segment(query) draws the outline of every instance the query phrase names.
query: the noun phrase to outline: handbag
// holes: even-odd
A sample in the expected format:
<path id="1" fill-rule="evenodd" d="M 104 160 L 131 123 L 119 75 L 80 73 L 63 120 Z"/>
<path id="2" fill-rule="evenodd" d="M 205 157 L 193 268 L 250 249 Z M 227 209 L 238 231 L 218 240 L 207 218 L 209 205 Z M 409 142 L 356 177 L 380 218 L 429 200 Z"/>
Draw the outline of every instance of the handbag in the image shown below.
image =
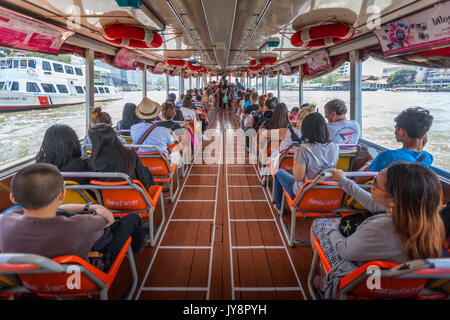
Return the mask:
<path id="1" fill-rule="evenodd" d="M 347 237 L 354 233 L 359 225 L 366 219 L 382 212 L 374 212 L 376 213 L 368 212 L 360 212 L 362 213 L 358 213 L 352 214 L 342 218 L 339 225 L 339 229 L 342 235 L 346 236 Z"/>

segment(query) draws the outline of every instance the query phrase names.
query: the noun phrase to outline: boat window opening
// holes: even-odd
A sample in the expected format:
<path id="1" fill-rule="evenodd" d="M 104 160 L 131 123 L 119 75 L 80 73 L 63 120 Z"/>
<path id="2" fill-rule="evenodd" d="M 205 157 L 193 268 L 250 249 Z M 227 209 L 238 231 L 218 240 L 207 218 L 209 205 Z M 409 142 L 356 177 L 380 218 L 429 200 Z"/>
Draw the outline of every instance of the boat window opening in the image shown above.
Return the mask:
<path id="1" fill-rule="evenodd" d="M 42 69 L 47 71 L 51 71 L 51 66 L 49 62 L 47 61 L 42 61 Z"/>
<path id="2" fill-rule="evenodd" d="M 59 92 L 62 93 L 68 93 L 68 90 L 66 86 L 61 84 L 59 84 L 55 85 L 57 86 Z"/>
<path id="3" fill-rule="evenodd" d="M 26 91 L 29 92 L 41 92 L 41 91 L 38 85 L 34 82 L 27 82 L 26 87 Z"/>
<path id="4" fill-rule="evenodd" d="M 17 81 L 13 81 L 15 82 L 12 82 L 11 86 L 10 91 L 19 91 L 19 83 Z"/>
<path id="5" fill-rule="evenodd" d="M 98 93 L 98 91 L 97 87 L 94 86 L 94 93 Z"/>
<path id="6" fill-rule="evenodd" d="M 14 60 L 13 63 L 13 68 L 18 68 L 19 62 L 18 60 Z"/>
<path id="7" fill-rule="evenodd" d="M 110 93 L 110 92 L 109 88 L 105 87 L 105 91 L 106 93 Z"/>
<path id="8" fill-rule="evenodd" d="M 75 88 L 77 92 L 77 93 L 82 94 L 84 93 L 83 88 L 80 86 L 75 86 Z"/>
<path id="9" fill-rule="evenodd" d="M 28 67 L 33 68 L 35 69 L 36 67 L 36 61 L 34 60 L 28 60 Z"/>
<path id="10" fill-rule="evenodd" d="M 20 60 L 20 68 L 27 68 L 27 60 Z"/>
<path id="11" fill-rule="evenodd" d="M 74 74 L 73 68 L 70 66 L 65 66 L 65 70 L 67 74 Z"/>
<path id="12" fill-rule="evenodd" d="M 64 72 L 63 68 L 61 64 L 53 63 L 53 67 L 55 72 L 61 73 L 65 73 Z"/>
<path id="13" fill-rule="evenodd" d="M 75 67 L 75 71 L 76 75 L 83 76 L 83 72 L 81 68 L 79 68 Z"/>
<path id="14" fill-rule="evenodd" d="M 0 90 L 4 90 L 3 89 L 5 82 L 0 82 Z"/>
<path id="15" fill-rule="evenodd" d="M 100 92 L 101 93 L 105 93 L 104 88 L 102 87 L 98 87 L 98 88 Z"/>
<path id="16" fill-rule="evenodd" d="M 7 60 L 6 63 L 6 67 L 7 69 L 11 69 L 13 64 L 12 60 Z"/>
<path id="17" fill-rule="evenodd" d="M 42 89 L 43 87 L 44 92 L 49 93 L 56 93 L 56 90 L 54 86 L 52 85 L 54 84 L 48 83 L 41 83 Z"/>

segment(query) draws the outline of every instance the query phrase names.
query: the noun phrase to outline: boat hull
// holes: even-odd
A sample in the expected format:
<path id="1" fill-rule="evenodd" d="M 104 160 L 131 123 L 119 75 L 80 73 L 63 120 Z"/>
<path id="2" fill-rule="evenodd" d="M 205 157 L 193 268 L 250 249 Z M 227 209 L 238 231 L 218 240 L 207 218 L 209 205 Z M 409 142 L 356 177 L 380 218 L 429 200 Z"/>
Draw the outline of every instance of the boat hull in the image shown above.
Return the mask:
<path id="1" fill-rule="evenodd" d="M 14 95 L 0 95 L 0 112 L 8 112 L 23 111 L 37 109 L 45 109 L 64 106 L 71 105 L 81 104 L 85 103 L 85 99 L 84 95 L 68 96 L 50 96 L 38 95 L 34 96 Z M 103 94 L 95 97 L 95 102 L 109 101 L 123 99 L 122 95 Z"/>

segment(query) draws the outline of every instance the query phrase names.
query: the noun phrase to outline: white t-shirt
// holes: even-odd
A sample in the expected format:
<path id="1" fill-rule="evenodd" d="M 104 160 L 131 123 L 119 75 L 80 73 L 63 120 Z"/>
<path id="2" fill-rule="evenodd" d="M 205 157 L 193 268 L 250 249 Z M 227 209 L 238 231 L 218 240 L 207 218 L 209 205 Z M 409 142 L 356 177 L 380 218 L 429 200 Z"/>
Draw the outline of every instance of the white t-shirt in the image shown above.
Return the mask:
<path id="1" fill-rule="evenodd" d="M 344 121 L 339 121 L 328 123 L 328 127 L 330 135 L 330 140 L 336 143 L 341 145 L 346 144 L 357 144 L 360 137 L 361 133 L 360 127 L 357 121 L 353 120 L 346 120 Z"/>
<path id="2" fill-rule="evenodd" d="M 180 109 L 182 113 L 185 120 L 191 120 L 196 121 L 196 115 L 194 111 L 190 109 L 183 107 L 180 108 Z"/>

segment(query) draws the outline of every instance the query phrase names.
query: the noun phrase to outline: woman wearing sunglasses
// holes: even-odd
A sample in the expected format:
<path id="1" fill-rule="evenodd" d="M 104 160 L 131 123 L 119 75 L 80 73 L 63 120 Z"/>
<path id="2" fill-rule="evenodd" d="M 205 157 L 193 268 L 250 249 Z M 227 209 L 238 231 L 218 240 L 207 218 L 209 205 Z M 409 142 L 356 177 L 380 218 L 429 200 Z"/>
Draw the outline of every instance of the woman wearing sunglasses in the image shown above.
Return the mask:
<path id="1" fill-rule="evenodd" d="M 343 190 L 370 211 L 377 213 L 363 221 L 350 236 L 344 238 L 339 229 L 340 219 L 318 219 L 314 221 L 311 230 L 311 237 L 317 237 L 331 264 L 332 268 L 322 281 L 316 280 L 325 298 L 334 298 L 341 278 L 366 263 L 373 260 L 385 260 L 397 263 L 403 263 L 410 260 L 442 257 L 442 246 L 445 235 L 443 223 L 438 213 L 438 208 L 442 201 L 442 187 L 435 173 L 430 169 L 416 163 L 396 162 L 378 173 L 373 182 L 370 193 L 361 188 L 353 182 L 345 177 L 344 172 L 340 170 L 330 170 L 332 180 L 336 181 Z"/>

